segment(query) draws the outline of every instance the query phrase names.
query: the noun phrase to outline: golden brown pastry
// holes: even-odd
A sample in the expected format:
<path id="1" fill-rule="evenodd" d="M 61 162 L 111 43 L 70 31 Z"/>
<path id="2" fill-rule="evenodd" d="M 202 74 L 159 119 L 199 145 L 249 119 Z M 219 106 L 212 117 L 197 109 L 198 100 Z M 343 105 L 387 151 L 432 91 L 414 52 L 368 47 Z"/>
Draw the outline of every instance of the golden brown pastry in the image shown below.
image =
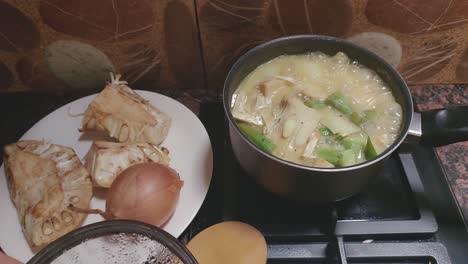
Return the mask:
<path id="1" fill-rule="evenodd" d="M 109 188 L 114 180 L 122 171 L 131 166 L 136 164 L 148 162 L 157 162 L 168 166 L 170 159 L 168 155 L 168 150 L 149 143 L 120 143 L 100 141 L 94 141 L 86 156 L 85 167 L 90 172 L 93 182 L 100 187 Z"/>
<path id="2" fill-rule="evenodd" d="M 171 123 L 171 118 L 167 115 L 156 108 L 126 85 L 125 81 L 119 81 L 119 74 L 115 79 L 112 74 L 112 82 L 107 85 L 96 97 L 90 104 L 87 109 L 83 118 L 81 131 L 86 131 L 95 130 L 104 132 L 109 136 L 116 139 L 120 142 L 136 142 L 149 143 L 159 145 L 167 136 Z"/>
<path id="3" fill-rule="evenodd" d="M 5 147 L 5 170 L 10 196 L 17 210 L 23 232 L 31 248 L 36 251 L 51 242 L 79 226 L 86 215 L 72 211 L 67 208 L 71 204 L 80 208 L 88 208 L 92 195 L 92 186 L 89 174 L 82 164 L 72 148 L 48 143 L 42 141 L 26 140 L 9 145 Z"/>

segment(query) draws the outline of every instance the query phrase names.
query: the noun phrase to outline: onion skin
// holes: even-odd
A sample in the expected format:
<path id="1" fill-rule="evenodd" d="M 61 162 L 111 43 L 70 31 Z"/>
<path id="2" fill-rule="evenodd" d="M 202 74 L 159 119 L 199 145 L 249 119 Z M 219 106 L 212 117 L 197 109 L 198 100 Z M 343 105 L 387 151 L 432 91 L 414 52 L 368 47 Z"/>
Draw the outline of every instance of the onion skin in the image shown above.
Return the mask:
<path id="1" fill-rule="evenodd" d="M 175 210 L 183 183 L 176 171 L 169 167 L 158 163 L 151 162 L 134 165 L 126 169 L 116 177 L 108 192 L 106 202 L 106 211 L 104 215 L 109 219 L 124 219 L 140 221 L 160 227 L 167 222 Z"/>
<path id="2" fill-rule="evenodd" d="M 20 262 L 15 259 L 4 254 L 0 252 L 0 263 L 5 264 L 21 264 L 21 262 Z"/>

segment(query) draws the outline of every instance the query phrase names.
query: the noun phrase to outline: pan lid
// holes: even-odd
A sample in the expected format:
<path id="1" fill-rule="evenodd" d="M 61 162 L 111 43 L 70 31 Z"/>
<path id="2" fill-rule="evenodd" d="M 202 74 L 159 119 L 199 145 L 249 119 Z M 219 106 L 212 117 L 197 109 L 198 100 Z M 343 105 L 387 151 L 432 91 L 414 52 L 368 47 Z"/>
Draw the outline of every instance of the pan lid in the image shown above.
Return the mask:
<path id="1" fill-rule="evenodd" d="M 193 256 L 182 243 L 165 231 L 155 226 L 136 221 L 126 220 L 109 220 L 87 225 L 77 229 L 56 240 L 37 253 L 27 264 L 60 264 L 64 263 L 71 264 L 99 264 L 118 264 L 122 263 L 149 264 L 155 263 L 162 264 L 172 264 L 174 263 L 193 264 L 197 263 Z"/>

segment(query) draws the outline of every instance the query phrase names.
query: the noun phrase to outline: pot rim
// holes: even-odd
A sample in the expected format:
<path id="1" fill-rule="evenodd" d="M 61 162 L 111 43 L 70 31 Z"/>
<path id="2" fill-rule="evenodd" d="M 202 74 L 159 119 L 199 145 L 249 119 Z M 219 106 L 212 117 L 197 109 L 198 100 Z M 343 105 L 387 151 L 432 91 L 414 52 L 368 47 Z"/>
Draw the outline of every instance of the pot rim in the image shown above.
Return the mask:
<path id="1" fill-rule="evenodd" d="M 276 38 L 258 45 L 249 50 L 239 57 L 230 69 L 226 77 L 223 88 L 223 107 L 230 124 L 240 136 L 245 141 L 254 149 L 265 157 L 285 165 L 309 171 L 324 172 L 340 172 L 351 171 L 366 167 L 379 162 L 385 159 L 397 149 L 407 136 L 409 130 L 409 126 L 413 118 L 413 101 L 408 87 L 406 83 L 400 75 L 394 68 L 378 55 L 371 51 L 346 40 L 334 37 L 321 35 L 306 34 L 304 35 L 295 35 Z M 259 148 L 248 139 L 239 129 L 231 112 L 229 93 L 229 83 L 239 68 L 255 54 L 256 52 L 279 42 L 286 42 L 298 39 L 307 39 L 334 42 L 348 46 L 365 54 L 385 66 L 385 70 L 394 78 L 405 96 L 408 112 L 408 120 L 401 125 L 399 134 L 397 138 L 384 152 L 380 154 L 374 159 L 356 164 L 351 166 L 335 168 L 323 168 L 307 166 L 282 159 L 271 154 Z M 281 54 L 275 57 L 283 55 Z"/>

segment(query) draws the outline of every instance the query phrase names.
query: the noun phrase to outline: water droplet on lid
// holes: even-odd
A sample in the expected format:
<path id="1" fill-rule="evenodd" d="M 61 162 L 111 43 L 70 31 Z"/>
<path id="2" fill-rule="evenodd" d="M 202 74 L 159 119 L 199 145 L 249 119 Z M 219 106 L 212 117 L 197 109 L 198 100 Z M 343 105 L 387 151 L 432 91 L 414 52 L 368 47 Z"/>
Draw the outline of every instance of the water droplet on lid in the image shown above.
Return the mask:
<path id="1" fill-rule="evenodd" d="M 143 235 L 135 234 L 120 233 L 113 235 L 90 239 L 73 248 L 68 250 L 52 262 L 53 264 L 70 263 L 74 264 L 83 263 L 115 264 L 132 263 L 180 263 L 179 258 L 163 245 Z"/>

